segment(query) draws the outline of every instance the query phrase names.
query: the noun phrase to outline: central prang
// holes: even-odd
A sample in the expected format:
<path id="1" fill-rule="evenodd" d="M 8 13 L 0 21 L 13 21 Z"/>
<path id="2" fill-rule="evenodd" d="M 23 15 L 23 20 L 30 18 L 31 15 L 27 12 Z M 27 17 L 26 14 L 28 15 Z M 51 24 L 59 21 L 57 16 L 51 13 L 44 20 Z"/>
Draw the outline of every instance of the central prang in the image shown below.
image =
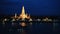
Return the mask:
<path id="1" fill-rule="evenodd" d="M 22 11 L 18 18 L 19 20 L 21 18 L 23 21 L 26 17 L 26 19 L 30 19 L 30 14 L 28 17 L 28 14 L 25 14 L 25 10 L 23 5 L 22 10 Z"/>

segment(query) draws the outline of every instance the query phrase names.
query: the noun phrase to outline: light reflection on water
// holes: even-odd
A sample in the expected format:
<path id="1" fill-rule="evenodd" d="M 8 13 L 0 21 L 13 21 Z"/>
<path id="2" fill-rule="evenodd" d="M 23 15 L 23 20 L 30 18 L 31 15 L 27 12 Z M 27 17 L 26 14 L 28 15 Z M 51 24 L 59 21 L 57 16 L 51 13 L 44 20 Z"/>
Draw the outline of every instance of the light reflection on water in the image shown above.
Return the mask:
<path id="1" fill-rule="evenodd" d="M 24 27 L 19 24 L 19 23 L 23 23 L 22 22 L 18 22 L 16 23 L 11 23 L 1 24 L 0 22 L 1 27 L 0 25 L 1 29 L 0 27 L 1 32 L 3 32 L 3 34 L 5 33 L 12 34 L 44 34 L 49 33 L 47 34 L 57 33 L 58 32 L 60 27 L 59 28 L 60 24 L 59 26 L 60 23 L 48 23 L 36 22 L 37 23 L 33 22 L 28 22 L 30 23 L 25 22 L 23 22 L 27 24 L 24 24 L 28 26 L 24 26 Z M 4 27 L 3 28 L 3 26 L 4 26 Z"/>

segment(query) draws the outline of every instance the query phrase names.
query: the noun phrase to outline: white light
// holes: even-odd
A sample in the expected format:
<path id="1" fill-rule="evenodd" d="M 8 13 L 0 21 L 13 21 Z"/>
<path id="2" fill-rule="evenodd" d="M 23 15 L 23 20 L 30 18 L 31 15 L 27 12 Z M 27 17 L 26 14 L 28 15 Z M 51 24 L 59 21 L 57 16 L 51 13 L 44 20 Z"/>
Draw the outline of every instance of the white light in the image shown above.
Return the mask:
<path id="1" fill-rule="evenodd" d="M 15 21 L 15 19 L 12 19 L 12 21 Z"/>
<path id="2" fill-rule="evenodd" d="M 37 19 L 37 21 L 41 21 L 41 19 Z"/>
<path id="3" fill-rule="evenodd" d="M 46 16 L 46 18 L 41 21 L 52 21 L 52 19 L 48 19 Z"/>
<path id="4" fill-rule="evenodd" d="M 7 21 L 6 17 L 3 21 Z"/>
<path id="5" fill-rule="evenodd" d="M 31 21 L 32 21 L 32 19 L 28 20 Z"/>

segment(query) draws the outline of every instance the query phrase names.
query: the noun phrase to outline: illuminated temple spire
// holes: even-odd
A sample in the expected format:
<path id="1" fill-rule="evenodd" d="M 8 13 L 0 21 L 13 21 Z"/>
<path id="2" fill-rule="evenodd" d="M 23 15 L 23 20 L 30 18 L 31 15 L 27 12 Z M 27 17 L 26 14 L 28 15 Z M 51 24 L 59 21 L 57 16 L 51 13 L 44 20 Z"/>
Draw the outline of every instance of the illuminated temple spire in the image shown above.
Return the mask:
<path id="1" fill-rule="evenodd" d="M 17 14 L 15 12 L 15 18 L 17 18 Z"/>
<path id="2" fill-rule="evenodd" d="M 10 18 L 16 18 L 14 19 L 18 18 L 17 13 L 15 13 L 15 15 Z"/>
<path id="3" fill-rule="evenodd" d="M 22 11 L 18 18 L 19 20 L 21 18 L 23 21 L 26 17 L 26 19 L 30 19 L 30 15 L 29 17 L 28 14 L 25 14 L 25 10 L 23 5 L 22 7 Z"/>
<path id="4" fill-rule="evenodd" d="M 23 5 L 22 9 L 22 13 L 20 14 L 25 14 L 25 10 Z"/>

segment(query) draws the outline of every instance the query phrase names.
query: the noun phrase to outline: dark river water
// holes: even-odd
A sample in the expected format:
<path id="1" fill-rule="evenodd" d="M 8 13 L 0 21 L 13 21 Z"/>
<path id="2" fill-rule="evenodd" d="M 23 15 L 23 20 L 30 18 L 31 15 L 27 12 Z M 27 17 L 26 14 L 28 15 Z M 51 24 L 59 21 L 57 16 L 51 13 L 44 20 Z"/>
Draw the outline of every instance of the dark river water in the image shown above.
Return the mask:
<path id="1" fill-rule="evenodd" d="M 0 23 L 0 34 L 58 34 L 60 31 L 60 23 L 52 23 L 54 22 L 50 23 L 47 23 L 43 22 L 45 23 L 39 22 L 34 22 L 26 23 L 26 25 L 27 26 L 23 27 L 18 23 L 22 23 L 21 22 L 17 23 L 19 22 L 13 23 L 14 22 L 10 23 L 12 22 L 8 22 L 6 23 Z"/>

